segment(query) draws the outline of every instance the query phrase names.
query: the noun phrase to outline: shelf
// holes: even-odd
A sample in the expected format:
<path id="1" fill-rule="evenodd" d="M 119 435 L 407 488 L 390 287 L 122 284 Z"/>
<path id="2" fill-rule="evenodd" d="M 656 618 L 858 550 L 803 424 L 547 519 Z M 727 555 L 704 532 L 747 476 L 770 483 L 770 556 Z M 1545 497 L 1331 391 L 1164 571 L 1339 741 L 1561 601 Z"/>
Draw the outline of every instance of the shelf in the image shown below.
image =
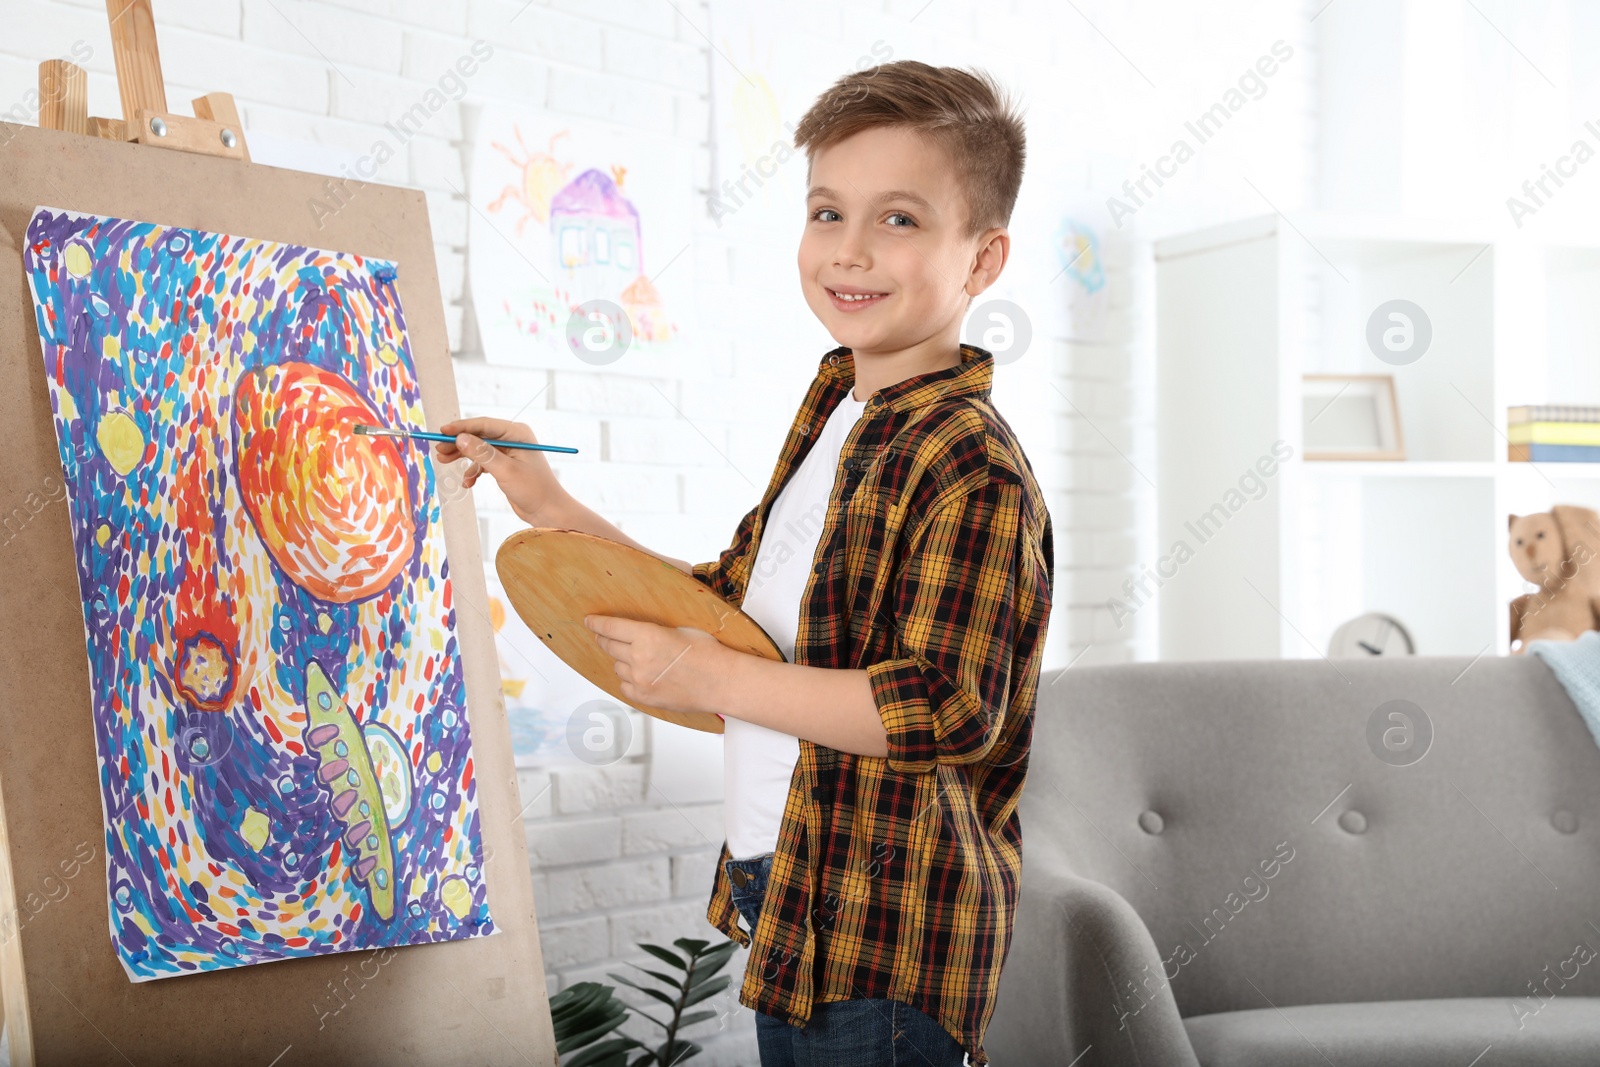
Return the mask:
<path id="1" fill-rule="evenodd" d="M 1300 467 L 1319 476 L 1445 477 L 1488 478 L 1505 471 L 1512 478 L 1526 478 L 1539 481 L 1550 480 L 1600 478 L 1600 463 L 1554 462 L 1426 461 L 1335 461 L 1302 460 Z"/>
<path id="2" fill-rule="evenodd" d="M 1301 465 L 1304 470 L 1328 475 L 1406 477 L 1493 477 L 1499 465 L 1486 461 L 1335 461 L 1303 460 Z"/>
<path id="3" fill-rule="evenodd" d="M 1505 428 L 1510 407 L 1551 402 L 1600 404 L 1600 233 L 1573 230 L 1552 241 L 1430 221 L 1303 215 L 1292 226 L 1276 216 L 1250 218 L 1156 241 L 1158 494 L 1154 539 L 1159 546 L 1189 544 L 1180 576 L 1160 582 L 1159 654 L 1166 659 L 1255 658 L 1322 649 L 1338 625 L 1368 610 L 1393 614 L 1409 626 L 1422 654 L 1476 656 L 1487 648 L 1506 653 L 1507 601 L 1522 591 L 1507 546 L 1507 517 L 1540 513 L 1559 503 L 1600 509 L 1600 463 L 1510 462 Z M 1392 378 L 1406 461 L 1304 459 L 1307 412 L 1301 387 L 1306 374 Z M 1391 358 L 1378 346 L 1385 307 L 1402 300 L 1420 311 L 1430 344 L 1412 359 Z M 1263 441 L 1293 447 L 1275 494 L 1252 496 L 1238 472 L 1263 451 Z M 1194 544 L 1197 516 L 1207 516 L 1201 548 Z"/>
<path id="4" fill-rule="evenodd" d="M 1514 462 L 1503 464 L 1502 469 L 1516 472 L 1513 477 L 1526 478 L 1538 481 L 1548 480 L 1552 481 L 1577 478 L 1582 479 L 1600 479 L 1600 463 L 1588 462 L 1545 462 L 1536 463 Z"/>

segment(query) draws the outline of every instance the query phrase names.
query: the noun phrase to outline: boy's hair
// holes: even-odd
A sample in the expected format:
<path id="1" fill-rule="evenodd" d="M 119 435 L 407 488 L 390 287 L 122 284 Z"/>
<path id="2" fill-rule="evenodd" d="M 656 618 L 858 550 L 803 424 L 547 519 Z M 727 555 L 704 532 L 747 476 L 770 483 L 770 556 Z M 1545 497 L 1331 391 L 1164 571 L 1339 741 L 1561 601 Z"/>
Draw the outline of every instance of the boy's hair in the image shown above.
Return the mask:
<path id="1" fill-rule="evenodd" d="M 857 71 L 842 77 L 820 96 L 795 127 L 795 145 L 807 151 L 808 163 L 815 152 L 863 130 L 880 127 L 903 127 L 915 130 L 942 146 L 954 163 L 969 204 L 965 235 L 972 238 L 990 227 L 1007 226 L 1019 191 L 1025 160 L 1025 130 L 1017 106 L 991 76 L 980 70 L 933 66 L 914 60 L 901 60 Z"/>

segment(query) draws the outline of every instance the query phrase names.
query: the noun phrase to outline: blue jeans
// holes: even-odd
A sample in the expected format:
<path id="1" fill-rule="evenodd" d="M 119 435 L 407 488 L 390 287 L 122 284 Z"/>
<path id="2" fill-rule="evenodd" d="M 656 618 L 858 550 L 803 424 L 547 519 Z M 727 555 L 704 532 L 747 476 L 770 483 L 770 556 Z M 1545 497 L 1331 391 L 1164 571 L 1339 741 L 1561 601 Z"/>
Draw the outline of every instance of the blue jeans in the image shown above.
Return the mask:
<path id="1" fill-rule="evenodd" d="M 955 1038 L 930 1016 L 909 1004 L 882 997 L 813 1004 L 811 1016 L 802 1030 L 781 1019 L 761 1012 L 754 1013 L 761 1067 L 965 1067 L 965 1052 Z M 753 933 L 759 916 L 774 856 L 769 852 L 754 858 L 726 861 L 733 904 Z"/>

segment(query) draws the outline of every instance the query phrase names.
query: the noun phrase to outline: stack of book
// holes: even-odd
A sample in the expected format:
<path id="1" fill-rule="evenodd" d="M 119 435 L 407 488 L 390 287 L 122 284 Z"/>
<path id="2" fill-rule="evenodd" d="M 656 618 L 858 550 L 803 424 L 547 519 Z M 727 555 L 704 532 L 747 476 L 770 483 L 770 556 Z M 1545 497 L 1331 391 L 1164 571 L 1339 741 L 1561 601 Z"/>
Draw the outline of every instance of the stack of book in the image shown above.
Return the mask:
<path id="1" fill-rule="evenodd" d="M 1600 462 L 1600 405 L 1529 405 L 1508 408 L 1508 424 L 1509 460 L 1515 462 Z"/>

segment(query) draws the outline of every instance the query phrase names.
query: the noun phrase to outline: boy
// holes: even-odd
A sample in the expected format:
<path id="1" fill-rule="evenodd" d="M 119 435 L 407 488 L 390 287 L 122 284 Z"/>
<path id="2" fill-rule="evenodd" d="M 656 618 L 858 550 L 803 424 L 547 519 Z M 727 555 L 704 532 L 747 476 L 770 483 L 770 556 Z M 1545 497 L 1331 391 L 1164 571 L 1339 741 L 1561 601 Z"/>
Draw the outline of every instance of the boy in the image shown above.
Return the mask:
<path id="1" fill-rule="evenodd" d="M 1008 424 L 989 403 L 993 355 L 958 341 L 968 303 L 997 279 L 1009 253 L 1008 223 L 1025 159 L 1023 123 L 987 76 L 905 60 L 854 73 L 827 90 L 795 129 L 809 156 L 807 218 L 798 258 L 804 298 L 841 347 L 827 354 L 794 421 L 768 488 L 716 562 L 692 564 L 661 555 L 755 618 L 786 654 L 782 664 L 730 650 L 702 631 L 598 615 L 586 618 L 628 698 L 666 709 L 714 711 L 725 716 L 726 832 L 707 917 L 751 952 L 739 999 L 755 1011 L 762 1064 L 892 1065 L 980 1063 L 1017 901 L 1022 850 L 1016 802 L 1023 783 L 1053 581 L 1053 530 L 1030 465 Z M 475 418 L 443 426 L 458 442 L 437 449 L 442 461 L 468 456 L 467 486 L 487 469 L 523 519 L 534 525 L 580 529 L 645 549 L 563 491 L 540 452 L 496 452 L 482 438 L 535 440 L 527 426 Z"/>

